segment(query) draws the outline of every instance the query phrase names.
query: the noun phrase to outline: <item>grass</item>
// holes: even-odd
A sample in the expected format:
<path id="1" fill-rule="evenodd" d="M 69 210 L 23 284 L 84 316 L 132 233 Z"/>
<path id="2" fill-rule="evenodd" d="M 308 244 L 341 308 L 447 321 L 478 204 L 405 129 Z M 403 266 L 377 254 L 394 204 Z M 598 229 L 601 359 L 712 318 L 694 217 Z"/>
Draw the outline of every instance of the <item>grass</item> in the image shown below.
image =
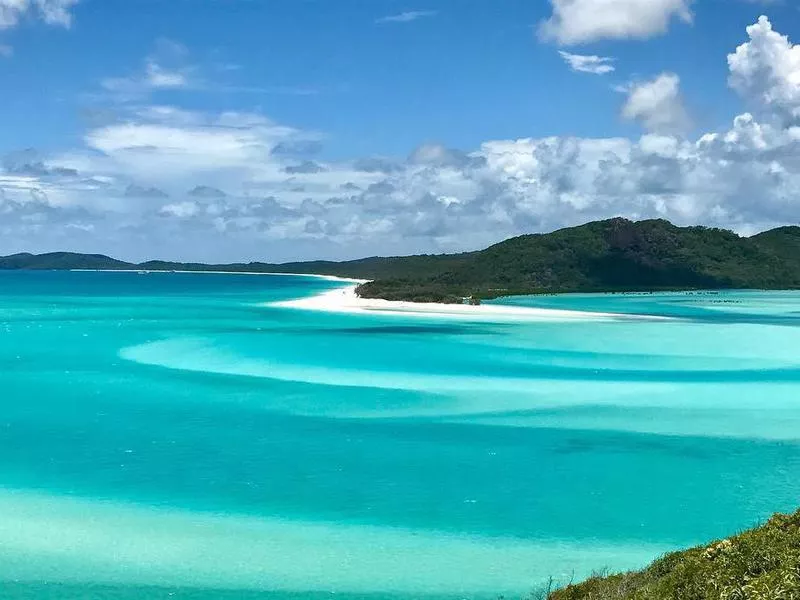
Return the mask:
<path id="1" fill-rule="evenodd" d="M 792 515 L 776 515 L 762 526 L 709 545 L 667 555 L 641 571 L 607 576 L 595 576 L 584 582 L 551 592 L 546 596 L 551 600 L 800 600 L 800 511 Z"/>

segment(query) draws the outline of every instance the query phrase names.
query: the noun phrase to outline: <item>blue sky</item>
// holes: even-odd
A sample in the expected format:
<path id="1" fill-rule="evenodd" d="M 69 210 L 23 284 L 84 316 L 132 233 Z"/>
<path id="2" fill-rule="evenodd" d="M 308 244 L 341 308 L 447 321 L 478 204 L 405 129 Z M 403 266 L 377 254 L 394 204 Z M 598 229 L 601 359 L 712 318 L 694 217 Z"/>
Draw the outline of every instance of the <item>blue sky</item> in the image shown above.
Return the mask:
<path id="1" fill-rule="evenodd" d="M 791 42 L 800 39 L 800 13 L 794 0 L 428 0 L 0 0 L 0 154 L 5 156 L 0 177 L 0 252 L 66 249 L 100 251 L 127 257 L 279 260 L 470 249 L 513 235 L 619 214 L 636 218 L 660 216 L 679 222 L 723 225 L 746 233 L 799 218 L 795 127 L 800 111 L 800 52 Z M 743 179 L 732 187 L 727 169 L 734 158 L 744 164 L 734 171 Z M 727 57 L 749 41 L 741 60 L 733 68 Z M 747 29 L 767 14 L 754 42 Z M 763 147 L 745 136 L 766 136 Z"/>

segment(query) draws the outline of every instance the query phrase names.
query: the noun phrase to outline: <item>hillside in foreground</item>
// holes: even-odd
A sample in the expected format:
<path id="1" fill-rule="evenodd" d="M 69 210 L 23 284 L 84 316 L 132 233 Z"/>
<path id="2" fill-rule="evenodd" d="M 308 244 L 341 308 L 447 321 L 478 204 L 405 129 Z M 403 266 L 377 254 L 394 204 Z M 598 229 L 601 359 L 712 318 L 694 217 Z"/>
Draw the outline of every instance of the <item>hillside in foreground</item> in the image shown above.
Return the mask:
<path id="1" fill-rule="evenodd" d="M 527 294 L 579 292 L 609 292 L 708 289 L 800 289 L 800 227 L 782 227 L 751 237 L 743 237 L 726 230 L 702 227 L 678 227 L 664 220 L 633 221 L 617 218 L 543 234 L 526 235 L 510 239 L 481 251 L 448 255 L 427 255 L 383 258 L 376 257 L 344 262 L 319 261 L 276 264 L 256 262 L 215 265 L 154 261 L 137 264 L 124 262 L 99 254 L 50 253 L 37 255 L 19 254 L 0 258 L 0 269 L 50 270 L 69 269 L 123 269 L 298 273 L 334 275 L 372 280 L 357 290 L 364 297 L 414 301 L 461 302 L 468 297 L 483 298 Z"/>
<path id="2" fill-rule="evenodd" d="M 550 594 L 550 600 L 800 600 L 800 511 L 792 515 L 776 515 L 762 526 L 706 546 L 667 555 L 642 571 L 606 576 L 597 576 L 577 585 L 573 585 Z"/>

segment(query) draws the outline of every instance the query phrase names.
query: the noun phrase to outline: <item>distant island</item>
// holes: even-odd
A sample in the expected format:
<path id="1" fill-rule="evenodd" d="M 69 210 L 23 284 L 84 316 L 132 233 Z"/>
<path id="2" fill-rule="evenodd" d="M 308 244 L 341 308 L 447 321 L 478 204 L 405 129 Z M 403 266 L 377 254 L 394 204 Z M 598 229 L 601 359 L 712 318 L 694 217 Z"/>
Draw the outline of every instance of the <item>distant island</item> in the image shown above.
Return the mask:
<path id="1" fill-rule="evenodd" d="M 358 287 L 357 292 L 362 297 L 404 301 L 457 303 L 515 295 L 581 292 L 635 292 L 701 289 L 800 289 L 800 226 L 781 227 L 750 237 L 742 237 L 730 231 L 705 227 L 678 227 L 664 220 L 631 221 L 623 218 L 614 218 L 547 233 L 515 237 L 480 251 L 455 254 L 368 258 L 343 262 L 319 261 L 275 264 L 258 262 L 213 265 L 156 261 L 135 264 L 114 259 L 104 255 L 61 252 L 35 255 L 26 253 L 0 257 L 0 269 L 51 270 L 94 269 L 98 270 L 211 271 L 324 274 L 370 280 Z"/>

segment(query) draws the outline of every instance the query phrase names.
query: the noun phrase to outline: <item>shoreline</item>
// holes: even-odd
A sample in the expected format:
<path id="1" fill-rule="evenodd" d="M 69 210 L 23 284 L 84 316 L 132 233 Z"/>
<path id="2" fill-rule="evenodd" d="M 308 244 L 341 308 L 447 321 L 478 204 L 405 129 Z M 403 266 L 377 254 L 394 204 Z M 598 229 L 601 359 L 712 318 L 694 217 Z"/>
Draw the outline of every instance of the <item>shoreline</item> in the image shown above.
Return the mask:
<path id="1" fill-rule="evenodd" d="M 158 269 L 154 270 L 142 269 L 69 269 L 69 272 L 91 272 L 114 273 L 159 274 L 212 274 L 229 275 L 272 276 L 307 277 L 339 282 L 353 283 L 358 285 L 370 281 L 360 279 L 340 277 L 331 275 L 317 274 L 295 273 L 267 272 L 233 271 L 199 270 L 166 270 Z"/>
<path id="2" fill-rule="evenodd" d="M 567 310 L 503 305 L 483 304 L 475 306 L 464 304 L 420 303 L 359 298 L 356 293 L 357 285 L 351 285 L 310 296 L 291 300 L 266 303 L 261 306 L 344 314 L 371 314 L 492 321 L 503 320 L 560 321 L 672 320 L 665 317 L 657 317 L 611 313 Z"/>
<path id="3" fill-rule="evenodd" d="M 422 303 L 361 298 L 355 293 L 358 286 L 371 280 L 319 274 L 234 271 L 188 270 L 106 269 L 70 269 L 70 272 L 87 272 L 157 274 L 203 274 L 302 277 L 351 284 L 310 296 L 289 300 L 261 303 L 261 306 L 343 314 L 374 314 L 413 317 L 487 321 L 555 321 L 566 322 L 635 320 L 657 321 L 674 320 L 668 317 L 602 312 L 582 311 L 493 304 L 470 305 L 466 304 Z"/>

